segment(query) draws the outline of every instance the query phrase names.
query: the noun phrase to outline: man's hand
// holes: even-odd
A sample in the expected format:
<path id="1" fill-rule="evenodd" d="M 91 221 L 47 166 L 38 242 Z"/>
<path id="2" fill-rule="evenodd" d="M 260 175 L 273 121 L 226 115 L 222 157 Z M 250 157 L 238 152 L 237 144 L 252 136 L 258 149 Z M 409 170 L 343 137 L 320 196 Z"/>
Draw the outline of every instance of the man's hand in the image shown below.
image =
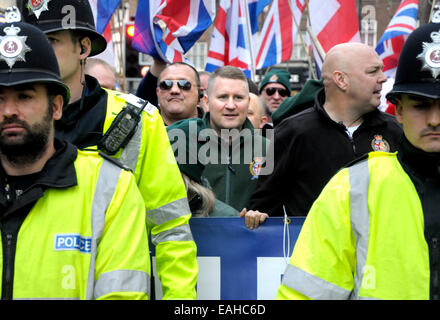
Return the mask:
<path id="1" fill-rule="evenodd" d="M 268 216 L 268 214 L 260 212 L 257 210 L 255 211 L 251 210 L 247 211 L 246 207 L 240 213 L 240 217 L 244 217 L 245 219 L 245 225 L 251 230 L 255 229 L 253 228 L 258 228 L 258 226 L 264 222 Z"/>

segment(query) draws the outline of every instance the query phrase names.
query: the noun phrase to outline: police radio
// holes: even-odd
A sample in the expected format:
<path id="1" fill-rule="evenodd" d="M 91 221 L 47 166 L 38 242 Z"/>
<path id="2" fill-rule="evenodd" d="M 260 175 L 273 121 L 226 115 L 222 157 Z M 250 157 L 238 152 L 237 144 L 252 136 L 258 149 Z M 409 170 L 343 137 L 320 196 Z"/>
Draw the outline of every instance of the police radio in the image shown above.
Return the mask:
<path id="1" fill-rule="evenodd" d="M 119 149 L 125 147 L 135 132 L 141 117 L 142 112 L 149 102 L 145 100 L 144 101 L 133 95 L 128 95 L 127 104 L 115 118 L 110 127 L 98 143 L 98 149 L 110 155 L 113 155 L 117 153 Z M 137 101 L 134 102 L 128 101 L 133 96 Z M 140 108 L 135 105 L 139 105 L 139 101 L 144 102 Z"/>

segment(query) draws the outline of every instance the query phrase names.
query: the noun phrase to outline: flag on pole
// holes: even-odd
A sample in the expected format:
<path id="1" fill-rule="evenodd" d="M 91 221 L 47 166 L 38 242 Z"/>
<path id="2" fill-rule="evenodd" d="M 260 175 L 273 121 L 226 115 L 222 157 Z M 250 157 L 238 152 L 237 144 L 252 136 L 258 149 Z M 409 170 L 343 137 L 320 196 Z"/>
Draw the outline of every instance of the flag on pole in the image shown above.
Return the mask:
<path id="1" fill-rule="evenodd" d="M 218 11 L 214 29 L 212 35 L 205 70 L 211 72 L 220 67 L 225 65 L 229 65 L 240 68 L 245 73 L 248 78 L 252 78 L 252 56 L 251 51 L 253 47 L 251 42 L 250 27 L 248 23 L 247 15 L 246 0 L 221 0 Z"/>
<path id="2" fill-rule="evenodd" d="M 103 35 L 107 42 L 106 50 L 95 57 L 102 59 L 111 65 L 115 65 L 113 47 L 111 28 L 110 20 L 113 14 L 117 8 L 120 4 L 121 0 L 89 0 L 90 5 L 94 16 L 95 27 L 97 32 Z"/>
<path id="3" fill-rule="evenodd" d="M 311 39 L 314 54 L 317 67 L 319 72 L 321 68 L 323 59 L 319 53 L 322 49 L 323 54 L 327 52 L 334 46 L 341 43 L 352 42 L 360 42 L 359 26 L 358 21 L 358 17 L 355 0 L 310 0 L 308 5 L 310 20 L 311 30 L 315 39 Z M 319 43 L 320 48 L 315 44 Z"/>
<path id="4" fill-rule="evenodd" d="M 298 28 L 302 14 L 305 8 L 305 0 L 274 0 L 261 31 L 257 48 L 256 63 L 256 69 L 262 69 L 277 64 L 290 59 L 292 54 L 293 48 L 298 32 Z"/>
<path id="5" fill-rule="evenodd" d="M 135 33 L 133 39 L 133 47 L 140 51 L 169 63 L 179 61 L 184 61 L 183 55 L 190 49 L 203 33 L 212 23 L 215 17 L 215 0 L 139 0 L 135 20 Z"/>
<path id="6" fill-rule="evenodd" d="M 402 0 L 390 22 L 385 30 L 376 47 L 376 51 L 383 61 L 384 65 L 383 71 L 388 78 L 394 78 L 396 71 L 399 58 L 405 41 L 411 32 L 416 28 L 418 7 L 418 0 Z"/>
<path id="7" fill-rule="evenodd" d="M 249 14 L 251 29 L 252 35 L 254 35 L 259 31 L 258 18 L 258 17 L 263 10 L 268 5 L 273 1 L 271 0 L 248 0 Z"/>

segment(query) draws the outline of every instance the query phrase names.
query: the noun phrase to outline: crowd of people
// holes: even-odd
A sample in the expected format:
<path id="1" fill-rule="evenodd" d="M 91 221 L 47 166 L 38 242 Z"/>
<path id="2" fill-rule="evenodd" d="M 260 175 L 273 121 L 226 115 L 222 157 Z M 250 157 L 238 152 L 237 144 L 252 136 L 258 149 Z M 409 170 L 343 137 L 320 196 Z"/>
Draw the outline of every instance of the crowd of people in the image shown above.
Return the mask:
<path id="1" fill-rule="evenodd" d="M 425 25 L 413 32 L 403 49 L 394 86 L 387 98 L 396 105 L 396 116 L 379 111 L 382 85 L 386 80 L 382 61 L 372 47 L 359 43 L 338 44 L 327 53 L 322 68 L 322 80 L 308 80 L 301 92 L 292 97 L 289 72 L 275 68 L 268 71 L 258 86 L 236 67 L 224 66 L 209 74 L 182 62 L 168 64 L 156 59 L 137 89 L 136 95 L 115 91 L 117 84 L 112 67 L 94 57 L 105 49 L 106 41 L 94 28 L 92 12 L 88 0 L 49 1 L 45 10 L 23 4 L 6 12 L 7 22 L 0 27 L 0 101 L 0 227 L 3 252 L 2 277 L 2 298 L 153 299 L 149 238 L 154 246 L 157 272 L 165 299 L 195 299 L 198 268 L 196 257 L 197 249 L 189 225 L 191 217 L 238 217 L 250 229 L 258 228 L 270 216 L 307 216 L 277 295 L 278 299 L 341 299 L 352 298 L 415 299 L 440 297 L 439 268 L 440 221 L 437 216 L 440 200 L 440 86 L 437 80 L 440 65 L 431 52 L 440 49 L 432 34 L 440 32 L 440 24 L 436 22 Z M 65 4 L 79 13 L 71 26 L 65 26 Z M 425 49 L 431 40 L 433 49 Z M 32 261 L 42 261 L 37 268 Z"/>

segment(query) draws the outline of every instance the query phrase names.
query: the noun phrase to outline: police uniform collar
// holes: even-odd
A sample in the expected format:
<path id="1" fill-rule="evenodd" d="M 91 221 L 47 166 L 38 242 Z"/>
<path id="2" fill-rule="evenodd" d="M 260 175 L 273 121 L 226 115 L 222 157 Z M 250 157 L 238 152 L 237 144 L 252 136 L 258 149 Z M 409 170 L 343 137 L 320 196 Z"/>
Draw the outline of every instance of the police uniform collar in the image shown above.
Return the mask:
<path id="1" fill-rule="evenodd" d="M 417 148 L 410 143 L 403 134 L 398 147 L 398 157 L 400 161 L 405 167 L 409 167 L 420 179 L 431 178 L 440 178 L 440 152 L 430 153 Z"/>

